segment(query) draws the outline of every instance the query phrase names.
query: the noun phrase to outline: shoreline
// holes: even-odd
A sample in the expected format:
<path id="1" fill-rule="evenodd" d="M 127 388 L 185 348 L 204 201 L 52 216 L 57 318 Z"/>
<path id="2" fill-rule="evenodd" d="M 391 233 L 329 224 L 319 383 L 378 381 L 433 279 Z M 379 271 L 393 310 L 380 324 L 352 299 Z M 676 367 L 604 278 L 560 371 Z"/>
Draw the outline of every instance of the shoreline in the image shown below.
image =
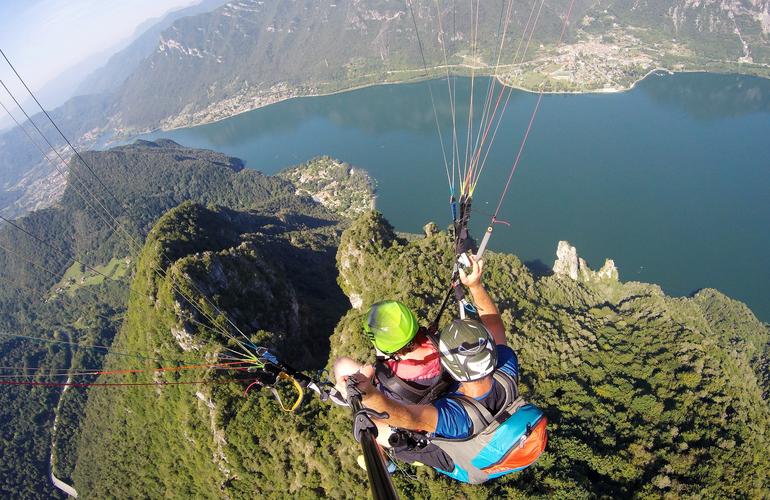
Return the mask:
<path id="1" fill-rule="evenodd" d="M 732 82 L 735 77 L 735 81 L 750 81 L 739 77 L 744 75 L 737 73 L 716 73 L 712 71 L 696 70 L 698 71 L 676 71 L 663 67 L 654 67 L 649 70 L 640 78 L 633 81 L 633 83 L 621 89 L 617 87 L 610 92 L 605 91 L 583 92 L 579 93 L 586 93 L 603 94 L 627 92 L 636 88 L 646 79 L 651 78 L 651 82 L 656 82 L 661 81 L 665 85 L 675 85 L 675 80 L 666 79 L 666 77 L 689 73 L 696 75 L 702 74 L 704 77 L 708 75 L 716 75 L 717 82 L 721 82 L 719 75 L 727 75 L 726 79 Z M 409 81 L 389 82 L 383 82 L 378 84 L 364 85 L 359 85 L 355 88 L 365 88 L 377 85 L 394 85 L 400 83 L 419 83 L 425 80 L 407 80 Z M 684 297 L 689 295 L 692 288 L 688 288 L 688 291 L 682 292 L 674 292 L 670 291 L 667 284 L 666 290 L 671 296 Z M 740 295 L 740 302 L 755 304 L 755 299 L 748 295 Z M 768 321 L 767 316 L 762 316 L 762 310 L 760 306 L 753 306 L 757 308 L 756 315 L 766 322 Z M 350 89 L 338 90 L 325 94 L 318 95 L 332 95 L 339 94 L 355 89 L 349 88 Z M 769 79 L 754 80 L 761 77 L 751 77 L 750 82 L 759 83 L 767 82 Z M 707 286 L 711 286 L 719 288 L 725 288 L 717 283 L 708 283 Z M 299 98 L 309 98 L 315 96 L 297 96 L 285 100 Z M 638 91 L 645 92 L 647 87 L 641 86 Z M 536 94 L 536 91 L 522 89 L 520 90 L 527 91 L 531 94 Z M 250 168 L 259 168 L 259 166 L 246 164 Z M 739 295 L 733 291 L 730 296 L 738 297 Z M 424 92 L 424 99 L 428 100 L 427 92 Z M 653 77 L 653 75 L 660 75 L 660 79 Z M 433 83 L 444 83 L 438 79 L 432 79 L 440 81 Z M 547 92 L 550 93 L 567 93 L 565 92 Z M 569 92 L 569 94 L 579 94 L 576 92 Z M 324 154 L 329 154 L 328 148 Z M 412 92 L 416 87 L 411 87 Z M 661 283 L 664 280 L 656 280 Z M 209 132 L 202 132 L 203 135 Z M 763 84 L 763 88 L 767 87 Z M 507 86 L 511 88 L 517 87 Z M 415 93 L 419 96 L 419 92 Z M 736 75 L 734 77 L 729 75 Z M 386 89 L 389 87 L 382 87 Z M 282 167 L 285 168 L 287 164 Z M 302 106 L 301 102 L 299 105 Z M 698 80 L 698 78 L 693 79 Z M 417 88 L 419 90 L 419 85 Z"/>
<path id="2" fill-rule="evenodd" d="M 164 128 L 159 127 L 154 129 L 130 134 L 128 137 L 135 140 L 138 136 L 180 130 L 218 123 L 240 115 L 281 103 L 297 99 L 334 96 L 335 95 L 364 89 L 379 86 L 415 83 L 442 79 L 446 77 L 434 78 L 422 76 L 414 78 L 396 81 L 385 81 L 355 85 L 333 91 L 298 95 L 278 100 L 235 113 L 229 116 L 178 127 Z M 663 67 L 655 67 L 625 87 L 613 87 L 604 89 L 582 90 L 564 90 L 542 91 L 543 95 L 617 94 L 631 91 L 640 83 L 654 74 L 665 74 L 671 76 L 678 74 L 698 73 L 709 74 L 733 74 L 739 76 L 752 76 L 758 78 L 763 77 L 741 73 L 721 73 L 702 70 L 674 70 Z M 485 77 L 493 77 L 504 87 L 532 94 L 539 94 L 541 91 L 509 84 L 502 81 L 499 76 L 489 75 L 481 75 Z M 121 138 L 116 142 L 125 144 L 131 142 Z"/>
<path id="3" fill-rule="evenodd" d="M 514 85 L 510 85 L 500 80 L 500 77 L 496 77 L 500 84 L 507 87 L 524 92 L 535 94 L 572 95 L 603 94 L 614 94 L 627 92 L 632 90 L 640 83 L 649 77 L 655 74 L 663 73 L 669 76 L 672 76 L 678 73 L 682 74 L 687 73 L 709 73 L 704 71 L 675 71 L 662 67 L 657 67 L 650 70 L 641 77 L 635 80 L 626 87 L 609 87 L 601 89 L 587 90 L 578 90 L 570 91 L 566 90 L 542 91 L 534 90 Z"/>

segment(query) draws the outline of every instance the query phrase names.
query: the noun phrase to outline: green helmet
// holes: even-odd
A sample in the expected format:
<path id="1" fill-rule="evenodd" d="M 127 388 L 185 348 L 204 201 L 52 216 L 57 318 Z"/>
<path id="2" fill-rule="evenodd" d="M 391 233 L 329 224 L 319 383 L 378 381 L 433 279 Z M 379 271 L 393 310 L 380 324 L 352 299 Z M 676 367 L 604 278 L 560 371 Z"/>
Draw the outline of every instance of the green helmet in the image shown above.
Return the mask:
<path id="1" fill-rule="evenodd" d="M 416 317 L 409 308 L 400 302 L 389 300 L 376 303 L 371 306 L 363 324 L 365 332 L 378 350 L 387 354 L 391 354 L 400 350 L 414 338 L 418 330 L 418 322 Z"/>
<path id="2" fill-rule="evenodd" d="M 442 330 L 439 339 L 439 350 L 443 367 L 447 370 L 454 379 L 461 382 L 466 382 L 478 380 L 490 374 L 495 370 L 497 362 L 497 350 L 494 338 L 482 323 L 468 319 L 456 319 Z"/>

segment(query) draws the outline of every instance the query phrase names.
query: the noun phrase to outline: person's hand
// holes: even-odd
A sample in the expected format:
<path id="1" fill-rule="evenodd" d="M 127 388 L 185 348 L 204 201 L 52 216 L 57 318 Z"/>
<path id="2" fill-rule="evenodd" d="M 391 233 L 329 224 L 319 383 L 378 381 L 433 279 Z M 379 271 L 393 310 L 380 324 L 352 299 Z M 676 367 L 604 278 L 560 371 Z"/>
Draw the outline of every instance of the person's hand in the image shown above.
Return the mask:
<path id="1" fill-rule="evenodd" d="M 478 259 L 473 255 L 469 256 L 472 266 L 472 270 L 470 274 L 467 274 L 461 267 L 459 270 L 459 275 L 461 283 L 467 287 L 472 288 L 481 285 L 481 279 L 484 263 L 483 259 Z"/>
<path id="2" fill-rule="evenodd" d="M 349 376 L 347 380 L 348 396 L 361 396 L 362 400 L 367 398 L 365 397 L 376 390 L 373 385 L 371 378 L 359 372 L 357 372 Z"/>

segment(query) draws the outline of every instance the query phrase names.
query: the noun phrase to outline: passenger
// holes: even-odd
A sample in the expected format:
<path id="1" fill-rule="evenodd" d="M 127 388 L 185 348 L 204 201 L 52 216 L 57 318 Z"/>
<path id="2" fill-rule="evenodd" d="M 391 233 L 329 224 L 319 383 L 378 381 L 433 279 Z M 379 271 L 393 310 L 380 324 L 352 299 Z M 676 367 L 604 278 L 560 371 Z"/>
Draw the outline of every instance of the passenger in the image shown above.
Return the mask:
<path id="1" fill-rule="evenodd" d="M 365 318 L 363 327 L 364 331 L 373 344 L 377 354 L 377 360 L 374 365 L 365 365 L 347 357 L 340 358 L 334 362 L 334 374 L 338 389 L 346 395 L 345 379 L 350 375 L 360 371 L 375 379 L 379 390 L 393 399 L 413 403 L 426 402 L 431 396 L 431 391 L 442 379 L 442 370 L 435 341 L 426 328 L 420 327 L 414 313 L 401 302 L 390 300 L 372 304 Z"/>

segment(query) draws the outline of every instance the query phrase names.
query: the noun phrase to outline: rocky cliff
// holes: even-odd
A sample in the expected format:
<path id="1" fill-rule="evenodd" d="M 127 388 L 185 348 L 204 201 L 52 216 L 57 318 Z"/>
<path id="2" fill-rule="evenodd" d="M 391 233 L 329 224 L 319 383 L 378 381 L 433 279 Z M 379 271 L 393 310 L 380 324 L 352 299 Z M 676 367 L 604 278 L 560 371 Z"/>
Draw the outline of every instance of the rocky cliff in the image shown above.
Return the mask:
<path id="1" fill-rule="evenodd" d="M 574 280 L 580 280 L 585 282 L 605 280 L 611 280 L 618 281 L 619 277 L 619 273 L 612 259 L 607 259 L 601 268 L 596 271 L 591 270 L 586 261 L 578 256 L 577 249 L 566 241 L 559 241 L 556 253 L 558 259 L 554 262 L 553 269 L 553 274 L 568 276 Z"/>
<path id="2" fill-rule="evenodd" d="M 103 368 L 105 349 L 92 346 L 109 346 L 120 329 L 129 297 L 147 318 L 146 325 L 164 325 L 163 346 L 177 348 L 179 356 L 168 360 L 153 357 L 160 367 L 167 361 L 201 356 L 213 340 L 197 329 L 203 314 L 185 302 L 169 284 L 178 279 L 199 297 L 217 297 L 229 313 L 249 334 L 270 330 L 274 343 L 291 345 L 289 356 L 317 368 L 326 362 L 329 332 L 348 305 L 335 282 L 334 254 L 342 228 L 341 217 L 298 190 L 290 181 L 243 168 L 242 161 L 219 153 L 183 147 L 170 141 L 141 142 L 108 150 L 82 153 L 105 186 L 89 175 L 81 176 L 88 190 L 79 181 L 68 185 L 57 206 L 19 218 L 16 222 L 38 240 L 8 225 L 0 228 L 0 275 L 4 284 L 0 291 L 0 358 L 3 366 L 28 366 L 37 371 L 40 382 L 64 383 L 57 375 L 75 370 L 92 372 Z M 0 387 L 0 419 L 3 423 L 0 453 L 5 459 L 0 469 L 0 497 L 33 498 L 55 495 L 47 474 L 55 407 L 61 407 L 55 438 L 56 475 L 69 483 L 77 460 L 78 435 L 89 432 L 82 427 L 85 400 L 99 392 L 76 386 L 61 396 L 60 389 Z M 154 266 L 159 272 L 136 282 L 137 290 L 163 289 L 152 297 L 162 300 L 164 307 L 143 309 L 145 294 L 128 287 L 135 277 L 142 243 L 161 215 L 185 201 L 199 203 L 168 216 L 155 243 Z M 149 350 L 151 331 L 136 319 L 138 352 Z M 337 181 L 336 190 L 346 185 L 351 199 L 372 196 L 369 190 L 359 192 L 347 176 Z M 116 354 L 112 366 L 130 369 L 133 358 Z M 79 376 L 77 383 L 91 383 L 94 377 Z M 119 444 L 105 450 L 120 455 Z M 210 305 L 204 299 L 199 306 L 205 312 Z M 239 296 L 252 298 L 250 302 L 237 302 Z M 115 496 L 124 491 L 116 482 Z M 308 345 L 297 348 L 297 338 Z M 99 206 L 88 191 L 99 197 Z"/>
<path id="3" fill-rule="evenodd" d="M 188 202 L 161 217 L 150 234 L 138 264 L 126 321 L 112 348 L 116 351 L 137 353 L 162 365 L 216 362 L 218 357 L 240 347 L 231 337 L 244 341 L 238 330 L 248 332 L 249 340 L 269 347 L 287 361 L 303 368 L 318 368 L 325 362 L 328 351 L 328 333 L 345 309 L 345 301 L 334 280 L 334 229 L 322 221 L 306 218 L 291 221 L 223 209 L 211 210 Z M 322 456 L 336 452 L 322 449 L 321 441 L 326 435 L 325 426 L 318 423 L 317 432 L 301 432 L 302 422 L 314 416 L 323 421 L 318 405 L 312 403 L 297 416 L 283 414 L 269 397 L 256 391 L 243 397 L 244 385 L 232 380 L 249 376 L 230 371 L 206 369 L 192 372 L 142 372 L 130 377 L 132 382 L 151 386 L 129 387 L 121 391 L 94 391 L 89 399 L 73 478 L 83 498 L 101 498 L 108 496 L 239 497 L 261 495 L 285 496 L 297 491 L 337 491 L 334 476 L 322 466 Z M 126 365 L 125 357 L 110 357 L 106 365 L 114 369 Z M 316 476 L 314 481 L 302 477 L 310 472 Z"/>

